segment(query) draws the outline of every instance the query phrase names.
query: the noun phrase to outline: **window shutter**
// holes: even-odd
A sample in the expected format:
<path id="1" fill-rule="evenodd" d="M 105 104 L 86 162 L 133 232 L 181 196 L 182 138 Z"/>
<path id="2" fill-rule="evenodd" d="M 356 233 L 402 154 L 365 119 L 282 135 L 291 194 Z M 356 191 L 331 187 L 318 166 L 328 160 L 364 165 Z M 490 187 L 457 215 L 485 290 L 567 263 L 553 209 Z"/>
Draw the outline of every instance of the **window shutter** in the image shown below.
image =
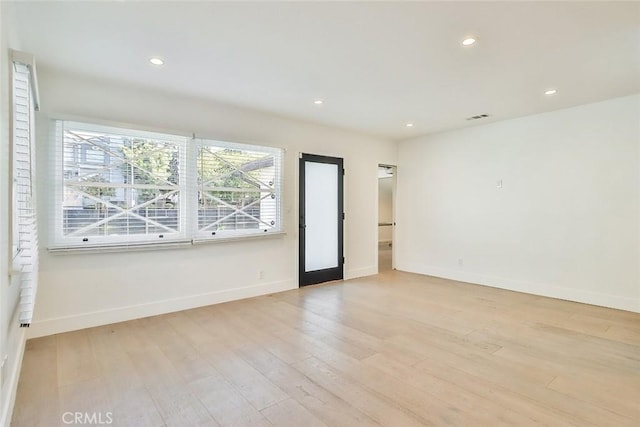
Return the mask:
<path id="1" fill-rule="evenodd" d="M 28 327 L 32 321 L 38 282 L 38 240 L 34 184 L 34 107 L 35 103 L 33 77 L 31 70 L 32 64 L 26 64 L 15 61 L 13 65 L 13 201 L 14 240 L 13 246 L 16 250 L 16 256 L 15 261 L 20 269 L 20 296 L 19 319 L 21 327 Z"/>

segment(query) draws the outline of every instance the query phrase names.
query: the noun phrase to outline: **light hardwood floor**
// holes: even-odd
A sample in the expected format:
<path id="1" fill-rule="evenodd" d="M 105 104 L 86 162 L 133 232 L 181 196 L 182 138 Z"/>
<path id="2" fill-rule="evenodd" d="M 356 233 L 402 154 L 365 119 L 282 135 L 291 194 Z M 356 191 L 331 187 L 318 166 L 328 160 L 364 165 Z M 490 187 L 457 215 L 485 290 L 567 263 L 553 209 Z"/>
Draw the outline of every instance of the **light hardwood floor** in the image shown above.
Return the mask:
<path id="1" fill-rule="evenodd" d="M 640 315 L 615 310 L 392 271 L 377 276 L 313 287 L 32 340 L 27 344 L 12 425 L 33 427 L 61 425 L 64 412 L 96 414 L 116 426 L 312 426 L 527 425 L 640 426 Z"/>

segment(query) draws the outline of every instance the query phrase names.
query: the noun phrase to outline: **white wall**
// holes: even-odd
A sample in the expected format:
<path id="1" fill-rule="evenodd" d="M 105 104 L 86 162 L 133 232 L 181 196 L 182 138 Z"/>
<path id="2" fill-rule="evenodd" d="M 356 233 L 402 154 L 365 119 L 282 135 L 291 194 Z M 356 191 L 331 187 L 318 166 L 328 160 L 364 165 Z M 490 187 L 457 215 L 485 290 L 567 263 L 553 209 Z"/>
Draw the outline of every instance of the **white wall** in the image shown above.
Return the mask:
<path id="1" fill-rule="evenodd" d="M 10 5 L 0 1 L 0 158 L 0 316 L 0 364 L 2 368 L 0 372 L 0 426 L 9 425 L 15 398 L 25 340 L 25 330 L 20 328 L 16 308 L 19 297 L 19 291 L 18 276 L 9 277 L 9 271 L 12 257 L 9 240 L 10 232 L 9 223 L 10 207 L 10 117 L 11 93 L 9 89 L 10 77 L 10 66 L 9 47 L 19 49 L 19 45 L 12 26 L 12 11 Z"/>
<path id="2" fill-rule="evenodd" d="M 378 221 L 381 223 L 389 223 L 393 221 L 393 176 L 383 177 L 379 178 L 378 203 Z M 392 226 L 380 226 L 378 230 L 378 242 L 381 243 L 392 242 Z"/>
<path id="3" fill-rule="evenodd" d="M 345 173 L 345 274 L 347 278 L 375 274 L 377 265 L 377 168 L 379 163 L 395 163 L 396 147 L 394 143 L 347 131 L 282 118 L 262 113 L 180 96 L 69 75 L 40 68 L 39 72 L 42 112 L 39 116 L 41 136 L 47 134 L 48 117 L 67 117 L 117 124 L 130 124 L 144 129 L 191 134 L 209 138 L 282 147 L 286 148 L 284 199 L 286 236 L 228 243 L 219 243 L 179 249 L 137 252 L 52 255 L 45 249 L 41 252 L 40 283 L 34 322 L 29 333 L 37 336 L 75 329 L 288 289 L 297 288 L 297 172 L 299 152 L 344 157 Z M 42 246 L 46 248 L 48 231 L 48 183 L 51 178 L 45 160 L 51 158 L 52 144 L 45 138 L 40 138 L 38 156 L 40 160 L 40 211 Z M 264 279 L 259 279 L 259 270 L 264 271 Z"/>
<path id="4" fill-rule="evenodd" d="M 639 210 L 640 190 L 640 96 L 636 95 L 554 112 L 433 135 L 403 142 L 399 145 L 397 217 L 397 269 L 640 312 L 640 214 Z M 497 180 L 502 180 L 503 188 L 497 188 Z"/>

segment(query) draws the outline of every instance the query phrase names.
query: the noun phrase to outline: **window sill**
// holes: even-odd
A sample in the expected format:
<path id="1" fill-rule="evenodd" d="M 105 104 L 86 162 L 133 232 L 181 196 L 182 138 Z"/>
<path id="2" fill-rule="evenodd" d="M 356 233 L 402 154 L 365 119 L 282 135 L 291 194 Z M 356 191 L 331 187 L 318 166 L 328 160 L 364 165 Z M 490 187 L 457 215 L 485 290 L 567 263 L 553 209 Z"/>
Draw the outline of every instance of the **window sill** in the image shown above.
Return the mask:
<path id="1" fill-rule="evenodd" d="M 58 247 L 52 247 L 48 248 L 48 252 L 54 254 L 61 254 L 59 255 L 78 253 L 99 253 L 118 252 L 145 251 L 171 249 L 190 247 L 192 245 L 191 241 L 175 241 L 174 242 L 152 243 L 109 244 L 80 246 Z"/>
<path id="2" fill-rule="evenodd" d="M 193 240 L 193 245 L 202 245 L 220 243 L 227 243 L 237 241 L 256 240 L 263 239 L 271 237 L 276 237 L 285 235 L 287 233 L 284 231 L 277 231 L 279 232 L 265 233 L 259 233 L 243 235 L 238 235 L 227 237 L 221 237 L 202 239 Z"/>
<path id="3" fill-rule="evenodd" d="M 257 240 L 286 235 L 284 231 L 270 233 L 241 235 L 229 237 L 222 237 L 207 239 L 154 243 L 109 244 L 85 246 L 51 247 L 47 249 L 49 253 L 59 255 L 85 253 L 89 254 L 94 253 L 128 252 L 143 251 L 166 250 L 184 248 L 209 244 L 237 242 L 251 240 Z"/>

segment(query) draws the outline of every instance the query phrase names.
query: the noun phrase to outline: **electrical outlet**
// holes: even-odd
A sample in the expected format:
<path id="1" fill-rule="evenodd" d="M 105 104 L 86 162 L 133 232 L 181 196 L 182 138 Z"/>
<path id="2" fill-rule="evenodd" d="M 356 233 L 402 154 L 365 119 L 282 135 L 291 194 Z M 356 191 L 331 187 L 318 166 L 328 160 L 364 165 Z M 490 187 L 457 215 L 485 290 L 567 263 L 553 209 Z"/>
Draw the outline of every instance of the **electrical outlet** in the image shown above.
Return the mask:
<path id="1" fill-rule="evenodd" d="M 264 279 L 264 272 L 265 271 L 261 270 L 258 273 L 258 278 L 260 279 Z"/>
<path id="2" fill-rule="evenodd" d="M 464 262 L 462 258 L 458 259 L 458 265 L 459 267 L 463 267 L 464 266 Z"/>

